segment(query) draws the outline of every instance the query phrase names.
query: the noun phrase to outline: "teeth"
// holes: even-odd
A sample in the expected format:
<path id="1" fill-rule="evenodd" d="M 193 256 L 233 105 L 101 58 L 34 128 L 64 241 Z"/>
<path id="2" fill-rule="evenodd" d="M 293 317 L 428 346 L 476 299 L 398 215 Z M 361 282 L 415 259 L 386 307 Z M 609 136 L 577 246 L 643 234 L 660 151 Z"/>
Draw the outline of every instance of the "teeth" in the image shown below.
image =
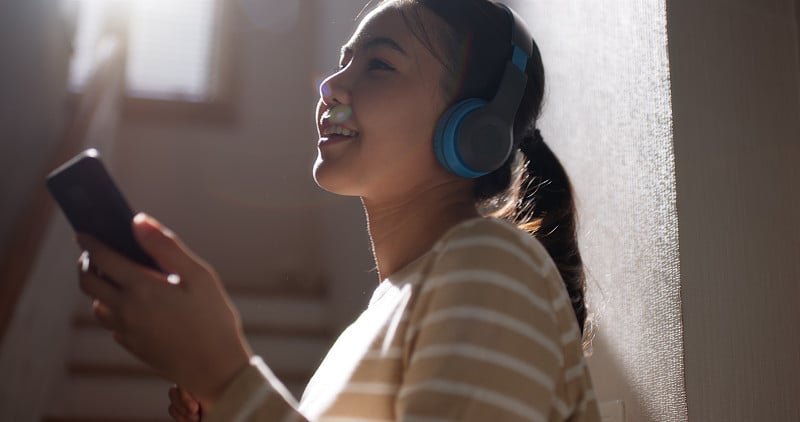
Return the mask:
<path id="1" fill-rule="evenodd" d="M 359 132 L 357 132 L 349 129 L 338 125 L 328 127 L 322 131 L 322 136 L 328 136 L 333 134 L 347 136 L 349 137 L 354 136 Z"/>

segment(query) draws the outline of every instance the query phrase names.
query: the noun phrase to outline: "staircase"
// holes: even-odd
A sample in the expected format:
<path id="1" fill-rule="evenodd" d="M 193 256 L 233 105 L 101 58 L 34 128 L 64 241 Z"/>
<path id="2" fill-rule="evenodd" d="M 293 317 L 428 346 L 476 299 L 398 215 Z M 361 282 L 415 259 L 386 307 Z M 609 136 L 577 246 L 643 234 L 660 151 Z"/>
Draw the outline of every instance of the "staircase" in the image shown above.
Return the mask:
<path id="1" fill-rule="evenodd" d="M 44 422 L 121 422 L 170 421 L 167 409 L 169 403 L 167 392 L 171 384 L 160 378 L 113 341 L 109 333 L 94 320 L 88 301 L 82 301 L 74 313 L 73 329 L 66 367 L 61 381 L 55 388 L 44 417 Z M 229 292 L 241 315 L 245 332 L 255 353 L 259 354 L 298 399 L 305 385 L 333 341 L 324 285 L 320 282 L 309 286 L 294 283 L 281 286 L 259 287 L 230 286 Z"/>

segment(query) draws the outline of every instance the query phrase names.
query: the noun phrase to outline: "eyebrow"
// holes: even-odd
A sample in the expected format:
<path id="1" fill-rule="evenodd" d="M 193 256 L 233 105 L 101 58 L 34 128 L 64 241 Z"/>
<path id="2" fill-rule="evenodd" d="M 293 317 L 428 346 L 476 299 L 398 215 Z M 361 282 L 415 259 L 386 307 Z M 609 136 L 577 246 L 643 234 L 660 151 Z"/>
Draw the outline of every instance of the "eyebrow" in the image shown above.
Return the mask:
<path id="1" fill-rule="evenodd" d="M 409 55 L 397 42 L 390 38 L 386 37 L 376 37 L 370 39 L 364 43 L 361 47 L 361 49 L 366 50 L 377 47 L 382 46 L 386 46 L 406 56 Z M 354 49 L 353 44 L 345 44 L 341 49 L 341 56 L 343 56 L 347 53 L 352 53 Z"/>

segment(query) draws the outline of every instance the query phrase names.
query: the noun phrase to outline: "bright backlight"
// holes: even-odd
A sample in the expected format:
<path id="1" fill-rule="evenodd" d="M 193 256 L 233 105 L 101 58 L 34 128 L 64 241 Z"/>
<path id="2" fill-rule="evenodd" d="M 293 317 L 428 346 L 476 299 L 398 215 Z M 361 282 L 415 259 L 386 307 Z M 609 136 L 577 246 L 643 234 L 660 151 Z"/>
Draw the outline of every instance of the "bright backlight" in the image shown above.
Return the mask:
<path id="1" fill-rule="evenodd" d="M 122 21 L 127 22 L 128 33 L 127 82 L 128 94 L 132 96 L 178 99 L 196 101 L 207 99 L 212 93 L 213 55 L 216 47 L 215 40 L 217 0 L 128 0 L 123 3 L 106 0 L 75 0 L 77 15 L 76 49 L 71 69 L 71 84 L 74 89 L 80 89 L 91 73 L 97 58 L 96 47 L 111 14 L 122 5 L 125 11 Z"/>

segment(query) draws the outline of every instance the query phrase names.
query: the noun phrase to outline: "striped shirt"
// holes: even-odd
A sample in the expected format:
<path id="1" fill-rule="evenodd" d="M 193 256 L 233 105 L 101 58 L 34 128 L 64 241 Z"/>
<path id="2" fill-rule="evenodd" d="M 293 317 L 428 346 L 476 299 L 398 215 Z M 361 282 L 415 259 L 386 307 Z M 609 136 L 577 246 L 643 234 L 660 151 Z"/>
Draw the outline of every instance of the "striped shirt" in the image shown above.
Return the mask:
<path id="1" fill-rule="evenodd" d="M 351 422 L 406 421 L 430 422 L 451 421 L 600 421 L 599 412 L 581 346 L 581 336 L 565 287 L 555 266 L 544 247 L 531 236 L 502 219 L 480 218 L 463 222 L 447 232 L 431 250 L 379 284 L 366 310 L 342 333 L 310 381 L 299 404 L 258 356 L 235 377 L 204 421 L 306 421 Z"/>

